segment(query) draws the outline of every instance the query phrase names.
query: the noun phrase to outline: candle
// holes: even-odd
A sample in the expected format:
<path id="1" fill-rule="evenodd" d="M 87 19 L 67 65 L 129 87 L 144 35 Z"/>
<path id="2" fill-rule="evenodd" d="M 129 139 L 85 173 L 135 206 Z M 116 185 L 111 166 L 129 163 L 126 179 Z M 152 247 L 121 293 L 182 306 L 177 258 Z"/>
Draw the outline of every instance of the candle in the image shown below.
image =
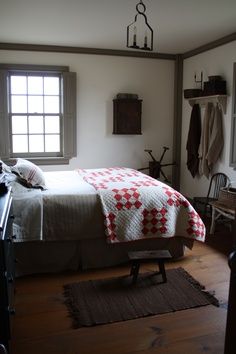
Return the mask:
<path id="1" fill-rule="evenodd" d="M 147 31 L 145 31 L 144 44 L 145 47 L 147 47 Z"/>
<path id="2" fill-rule="evenodd" d="M 134 30 L 133 41 L 133 45 L 136 46 L 136 40 L 137 30 L 136 26 L 134 26 Z"/>

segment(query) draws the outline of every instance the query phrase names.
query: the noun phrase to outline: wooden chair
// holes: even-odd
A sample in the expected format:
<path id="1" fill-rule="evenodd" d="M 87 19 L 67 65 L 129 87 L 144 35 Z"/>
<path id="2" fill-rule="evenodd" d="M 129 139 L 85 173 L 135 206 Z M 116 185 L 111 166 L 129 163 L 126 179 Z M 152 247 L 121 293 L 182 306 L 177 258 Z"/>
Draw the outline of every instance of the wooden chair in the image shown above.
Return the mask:
<path id="1" fill-rule="evenodd" d="M 214 234 L 215 230 L 215 224 L 217 220 L 221 217 L 224 217 L 226 220 L 231 221 L 235 219 L 235 208 L 236 207 L 225 204 L 220 201 L 217 200 L 217 201 L 210 202 L 210 203 L 212 210 L 211 224 L 210 229 L 210 233 L 211 235 Z"/>
<path id="2" fill-rule="evenodd" d="M 208 211 L 209 207 L 211 212 L 211 207 L 210 202 L 216 201 L 218 199 L 219 195 L 220 189 L 227 186 L 229 179 L 227 175 L 223 173 L 217 173 L 212 175 L 209 186 L 207 194 L 204 198 L 204 196 L 197 197 L 199 196 L 193 198 L 193 205 L 196 210 L 201 210 L 200 207 L 204 208 L 203 209 L 203 216 L 207 216 L 207 209 Z"/>

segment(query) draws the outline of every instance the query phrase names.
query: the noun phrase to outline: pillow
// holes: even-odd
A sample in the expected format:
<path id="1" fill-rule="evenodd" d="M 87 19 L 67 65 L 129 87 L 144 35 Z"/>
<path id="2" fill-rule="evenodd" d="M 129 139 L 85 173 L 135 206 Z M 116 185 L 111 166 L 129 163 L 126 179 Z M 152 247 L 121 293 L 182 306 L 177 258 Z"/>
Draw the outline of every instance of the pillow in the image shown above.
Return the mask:
<path id="1" fill-rule="evenodd" d="M 45 179 L 43 173 L 43 171 L 37 166 L 33 163 L 29 161 L 24 159 L 18 158 L 16 163 L 11 169 L 11 171 L 19 176 L 22 181 L 22 182 L 26 183 L 27 187 L 32 187 L 45 189 Z"/>
<path id="2" fill-rule="evenodd" d="M 27 188 L 26 184 L 22 184 L 18 177 L 15 174 L 15 177 L 16 179 L 12 181 L 11 182 L 10 184 L 12 188 L 12 191 L 15 199 L 16 195 L 17 195 L 31 191 L 32 189 Z"/>
<path id="3" fill-rule="evenodd" d="M 0 163 L 2 166 L 2 172 L 9 173 L 11 173 L 11 168 L 7 165 L 0 159 Z"/>

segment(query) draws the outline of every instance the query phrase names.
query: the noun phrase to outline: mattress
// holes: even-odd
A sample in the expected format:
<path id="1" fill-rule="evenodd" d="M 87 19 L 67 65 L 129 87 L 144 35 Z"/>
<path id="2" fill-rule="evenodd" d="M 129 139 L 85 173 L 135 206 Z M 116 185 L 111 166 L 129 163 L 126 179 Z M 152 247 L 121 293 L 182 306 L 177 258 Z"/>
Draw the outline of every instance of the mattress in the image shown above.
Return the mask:
<path id="1" fill-rule="evenodd" d="M 73 171 L 57 171 L 44 173 L 47 188 L 44 190 L 22 187 L 16 181 L 12 184 L 13 192 L 14 231 L 17 242 L 32 241 L 68 241 L 88 239 L 105 238 L 107 242 L 125 242 L 154 237 L 167 238 L 178 236 L 185 237 L 189 239 L 204 241 L 205 233 L 205 227 L 199 216 L 189 202 L 181 194 L 165 184 L 135 170 L 126 168 L 104 168 Z"/>

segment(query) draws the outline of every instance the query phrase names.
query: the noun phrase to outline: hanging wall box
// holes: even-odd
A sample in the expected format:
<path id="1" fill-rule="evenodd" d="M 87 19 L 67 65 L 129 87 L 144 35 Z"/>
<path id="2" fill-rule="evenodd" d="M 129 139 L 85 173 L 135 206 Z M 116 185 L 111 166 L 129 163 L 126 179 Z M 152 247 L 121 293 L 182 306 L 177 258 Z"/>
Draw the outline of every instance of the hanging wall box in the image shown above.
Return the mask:
<path id="1" fill-rule="evenodd" d="M 204 82 L 204 86 L 203 95 L 206 96 L 213 95 L 226 94 L 226 81 L 222 80 L 210 80 L 206 82 Z"/>
<path id="2" fill-rule="evenodd" d="M 141 129 L 141 124 L 142 104 L 142 100 L 135 98 L 127 98 L 132 96 L 126 96 L 126 98 L 119 98 L 113 99 L 113 134 L 142 134 Z M 138 97 L 135 94 L 133 97 Z"/>

